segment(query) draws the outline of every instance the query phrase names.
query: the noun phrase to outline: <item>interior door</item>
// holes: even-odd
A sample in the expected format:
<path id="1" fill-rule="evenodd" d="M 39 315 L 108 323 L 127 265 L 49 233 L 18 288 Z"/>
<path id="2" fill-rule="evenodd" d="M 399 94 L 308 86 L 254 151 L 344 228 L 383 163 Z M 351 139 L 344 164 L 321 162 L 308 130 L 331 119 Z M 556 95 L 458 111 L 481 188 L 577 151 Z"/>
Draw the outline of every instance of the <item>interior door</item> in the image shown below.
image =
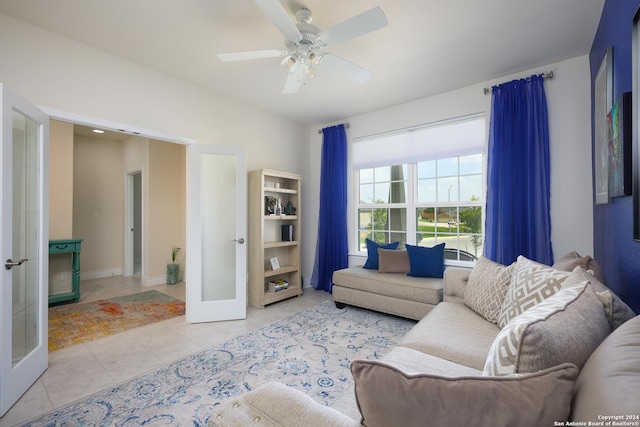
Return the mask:
<path id="1" fill-rule="evenodd" d="M 247 292 L 246 264 L 247 182 L 245 147 L 196 144 L 192 144 L 187 147 L 187 219 L 186 312 L 186 319 L 191 323 L 238 319 L 246 318 Z"/>
<path id="2" fill-rule="evenodd" d="M 0 83 L 1 113 L 0 127 L 1 147 L 0 159 L 1 165 L 0 184 L 2 205 L 0 235 L 2 262 L 1 274 L 0 355 L 0 416 L 5 414 L 9 409 L 46 369 L 48 364 L 48 183 L 48 133 L 49 119 L 46 114 L 22 99 Z"/>

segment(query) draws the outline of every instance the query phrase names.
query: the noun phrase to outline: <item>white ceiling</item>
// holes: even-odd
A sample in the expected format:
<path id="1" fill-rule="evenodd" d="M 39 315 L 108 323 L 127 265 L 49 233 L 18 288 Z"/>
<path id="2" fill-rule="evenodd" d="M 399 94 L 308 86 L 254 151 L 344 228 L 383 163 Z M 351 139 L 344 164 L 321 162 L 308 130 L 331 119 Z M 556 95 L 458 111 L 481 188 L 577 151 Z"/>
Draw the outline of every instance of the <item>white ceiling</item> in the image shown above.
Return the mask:
<path id="1" fill-rule="evenodd" d="M 290 13 L 303 6 L 313 11 L 313 25 L 325 29 L 376 6 L 381 6 L 388 20 L 388 27 L 336 46 L 328 50 L 371 71 L 374 76 L 361 86 L 332 71 L 320 68 L 316 73 L 317 77 L 294 95 L 282 95 L 286 74 L 278 58 L 228 63 L 222 63 L 216 53 L 277 48 L 284 47 L 283 36 L 252 0 L 0 0 L 0 12 L 231 97 L 257 107 L 305 124 L 321 124 L 486 81 L 589 53 L 605 0 L 280 0 Z"/>

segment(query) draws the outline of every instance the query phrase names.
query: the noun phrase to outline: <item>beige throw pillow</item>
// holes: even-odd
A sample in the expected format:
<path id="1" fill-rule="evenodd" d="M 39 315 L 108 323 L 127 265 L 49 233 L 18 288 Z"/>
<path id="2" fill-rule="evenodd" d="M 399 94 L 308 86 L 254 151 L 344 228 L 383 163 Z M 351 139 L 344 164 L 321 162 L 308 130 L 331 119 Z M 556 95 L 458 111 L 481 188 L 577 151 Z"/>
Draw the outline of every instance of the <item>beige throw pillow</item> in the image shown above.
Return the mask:
<path id="1" fill-rule="evenodd" d="M 594 276 L 601 282 L 605 284 L 604 275 L 600 266 L 591 256 L 581 256 L 576 251 L 572 251 L 563 256 L 555 261 L 552 267 L 561 270 L 571 272 L 577 265 L 588 271 L 592 271 Z"/>
<path id="2" fill-rule="evenodd" d="M 563 288 L 585 281 L 589 281 L 593 289 L 600 298 L 604 306 L 609 322 L 612 331 L 616 329 L 624 323 L 635 316 L 635 312 L 613 292 L 595 277 L 587 272 L 583 267 L 577 265 L 562 285 Z"/>
<path id="3" fill-rule="evenodd" d="M 436 375 L 407 373 L 383 361 L 367 360 L 354 360 L 350 366 L 355 382 L 355 394 L 363 425 L 369 427 L 387 427 L 392 426 L 413 427 L 436 426 L 465 426 L 484 427 L 507 426 L 529 427 L 552 426 L 555 421 L 568 419 L 574 383 L 578 375 L 578 368 L 568 363 L 528 375 L 501 377 L 468 376 L 462 377 L 445 377 Z"/>
<path id="4" fill-rule="evenodd" d="M 495 376 L 534 372 L 563 363 L 571 363 L 581 368 L 595 349 L 611 332 L 602 303 L 588 282 L 584 281 L 580 284 L 565 288 L 512 320 L 502 329 L 495 339 L 489 352 L 484 369 L 484 375 Z"/>
<path id="5" fill-rule="evenodd" d="M 483 256 L 481 256 L 476 263 L 469 277 L 464 296 L 464 304 L 475 312 L 482 316 L 488 321 L 493 323 L 497 323 L 503 301 L 511 280 L 512 273 L 515 267 L 515 263 L 510 266 L 505 266 L 495 262 Z"/>
<path id="6" fill-rule="evenodd" d="M 562 283 L 570 273 L 551 268 L 551 267 L 532 261 L 523 256 L 519 256 L 512 276 L 510 284 L 504 299 L 498 319 L 498 326 L 502 329 L 512 319 L 559 291 Z"/>
<path id="7" fill-rule="evenodd" d="M 378 269 L 379 273 L 397 273 L 408 274 L 410 270 L 410 263 L 407 251 L 405 250 L 395 250 L 378 248 L 379 261 L 379 265 Z"/>

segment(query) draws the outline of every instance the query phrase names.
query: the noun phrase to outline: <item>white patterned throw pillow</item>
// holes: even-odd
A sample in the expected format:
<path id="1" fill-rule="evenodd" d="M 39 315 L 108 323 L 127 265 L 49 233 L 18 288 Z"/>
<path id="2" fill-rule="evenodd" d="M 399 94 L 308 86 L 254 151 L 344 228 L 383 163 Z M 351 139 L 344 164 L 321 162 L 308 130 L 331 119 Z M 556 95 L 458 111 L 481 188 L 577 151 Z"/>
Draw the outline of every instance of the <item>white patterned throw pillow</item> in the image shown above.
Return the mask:
<path id="1" fill-rule="evenodd" d="M 493 343 L 486 361 L 483 374 L 489 376 L 495 376 L 534 372 L 564 363 L 572 363 L 580 369 L 592 353 L 610 333 L 610 326 L 602 303 L 588 282 L 584 281 L 580 284 L 565 288 L 511 320 L 499 333 Z"/>
<path id="2" fill-rule="evenodd" d="M 515 264 L 508 266 L 497 263 L 481 255 L 470 274 L 468 282 L 465 288 L 464 299 L 464 304 L 475 312 L 484 317 L 489 322 L 496 323 L 499 315 L 504 298 L 510 283 Z"/>
<path id="3" fill-rule="evenodd" d="M 500 328 L 504 328 L 509 321 L 522 313 L 553 295 L 560 290 L 562 283 L 570 273 L 558 270 L 553 268 L 530 260 L 523 256 L 519 256 L 506 294 L 499 314 L 497 323 Z"/>

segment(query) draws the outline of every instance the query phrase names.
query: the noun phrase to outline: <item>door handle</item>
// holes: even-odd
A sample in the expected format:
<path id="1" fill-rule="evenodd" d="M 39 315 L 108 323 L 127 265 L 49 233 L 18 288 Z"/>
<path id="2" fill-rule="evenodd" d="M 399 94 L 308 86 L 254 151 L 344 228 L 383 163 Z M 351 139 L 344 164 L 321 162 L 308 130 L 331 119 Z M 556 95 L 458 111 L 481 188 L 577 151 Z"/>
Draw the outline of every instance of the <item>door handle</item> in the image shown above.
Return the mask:
<path id="1" fill-rule="evenodd" d="M 23 264 L 25 262 L 29 260 L 25 258 L 24 258 L 18 261 L 14 261 L 10 258 L 5 261 L 5 269 L 8 270 L 9 270 L 15 266 L 19 266 Z"/>
<path id="2" fill-rule="evenodd" d="M 240 238 L 238 239 L 234 239 L 234 241 L 240 244 L 242 244 L 246 241 L 245 240 L 244 238 Z"/>

